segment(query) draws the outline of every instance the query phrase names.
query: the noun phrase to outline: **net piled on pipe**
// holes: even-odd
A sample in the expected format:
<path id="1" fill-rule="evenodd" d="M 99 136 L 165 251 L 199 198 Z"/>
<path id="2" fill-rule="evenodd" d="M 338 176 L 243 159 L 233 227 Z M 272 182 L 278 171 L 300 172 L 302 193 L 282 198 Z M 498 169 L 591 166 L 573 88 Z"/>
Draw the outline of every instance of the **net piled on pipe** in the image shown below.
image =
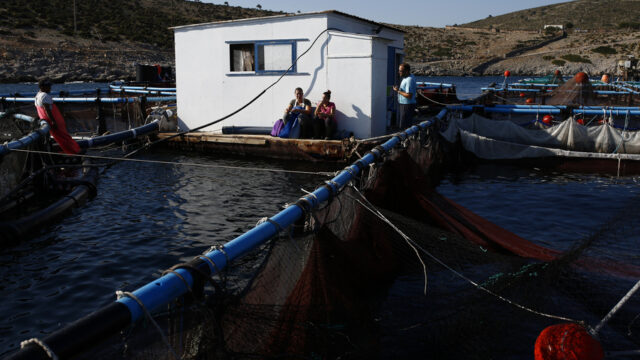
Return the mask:
<path id="1" fill-rule="evenodd" d="M 25 169 L 27 156 L 23 153 L 11 153 L 0 157 L 0 197 L 8 193 L 11 189 L 17 185 L 22 178 Z M 21 120 L 15 119 L 12 112 L 6 112 L 0 116 L 0 144 L 7 143 L 20 138 L 27 134 L 32 130 L 29 122 Z"/>
<path id="2" fill-rule="evenodd" d="M 307 358 L 312 359 L 401 358 L 465 359 L 510 358 L 531 358 L 536 337 L 545 326 L 573 319 L 595 326 L 640 275 L 636 255 L 616 252 L 615 241 L 622 237 L 635 236 L 636 221 L 610 222 L 607 227 L 585 239 L 576 239 L 574 248 L 564 253 L 533 244 L 481 218 L 438 194 L 434 189 L 442 155 L 431 135 L 405 141 L 404 148 L 396 150 L 344 189 L 325 206 L 255 251 L 234 263 L 215 279 L 216 291 L 207 290 L 204 297 L 183 298 L 155 317 L 170 345 L 164 344 L 156 329 L 146 321 L 131 328 L 85 358 L 170 359 L 174 357 L 189 359 Z M 639 301 L 634 297 L 599 334 L 605 349 L 632 349 L 640 345 Z M 627 210 L 634 210 L 638 199 L 634 199 Z"/>
<path id="3" fill-rule="evenodd" d="M 59 101 L 55 103 L 64 117 L 67 130 L 72 136 L 90 133 L 95 133 L 99 130 L 112 133 L 119 132 L 144 125 L 147 114 L 142 110 L 140 101 L 137 98 L 136 101 L 128 103 L 110 103 L 106 102 L 96 103 L 85 103 L 63 102 Z M 0 111 L 13 110 L 37 119 L 38 115 L 35 106 L 31 103 L 4 103 L 0 102 Z M 101 117 L 105 127 L 104 129 L 98 129 Z M 147 106 L 152 104 L 150 101 Z"/>

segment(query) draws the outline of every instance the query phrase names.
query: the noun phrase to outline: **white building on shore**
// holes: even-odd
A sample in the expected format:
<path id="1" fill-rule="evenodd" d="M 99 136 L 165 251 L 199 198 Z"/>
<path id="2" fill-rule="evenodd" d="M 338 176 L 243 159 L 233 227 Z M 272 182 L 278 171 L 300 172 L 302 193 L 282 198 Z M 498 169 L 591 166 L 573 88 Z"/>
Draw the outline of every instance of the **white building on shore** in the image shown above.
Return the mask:
<path id="1" fill-rule="evenodd" d="M 174 27 L 177 99 L 179 120 L 182 129 L 193 129 L 230 114 L 244 106 L 261 94 L 256 100 L 241 111 L 222 122 L 206 127 L 201 131 L 220 131 L 223 126 L 244 126 L 271 127 L 276 120 L 281 117 L 289 101 L 294 98 L 294 89 L 300 86 L 315 107 L 326 90 L 332 90 L 332 101 L 336 104 L 338 129 L 352 132 L 358 139 L 384 135 L 394 107 L 395 95 L 390 89 L 397 80 L 397 69 L 402 59 L 404 32 L 388 26 L 337 11 L 327 11 L 314 13 L 284 15 L 200 24 Z"/>

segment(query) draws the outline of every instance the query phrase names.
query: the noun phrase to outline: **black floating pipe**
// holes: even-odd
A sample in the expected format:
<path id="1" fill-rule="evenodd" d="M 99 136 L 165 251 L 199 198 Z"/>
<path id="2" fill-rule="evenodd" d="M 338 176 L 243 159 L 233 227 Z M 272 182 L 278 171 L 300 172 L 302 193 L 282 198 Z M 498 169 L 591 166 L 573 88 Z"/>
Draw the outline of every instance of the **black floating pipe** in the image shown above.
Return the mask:
<path id="1" fill-rule="evenodd" d="M 87 350 L 95 344 L 99 343 L 107 338 L 125 328 L 130 324 L 130 313 L 127 306 L 118 302 L 113 302 L 107 306 L 47 336 L 43 341 L 59 359 L 69 358 L 82 352 Z M 19 352 L 12 354 L 5 360 L 52 359 L 41 346 L 31 343 L 22 348 Z"/>
<path id="2" fill-rule="evenodd" d="M 60 359 L 65 359 L 75 357 L 105 341 L 131 325 L 131 313 L 128 307 L 120 302 L 114 302 L 47 336 L 40 340 Z M 185 269 L 191 272 L 196 280 L 192 288 L 196 296 L 202 294 L 203 287 L 205 280 L 204 276 L 211 276 L 210 268 L 201 258 L 194 258 L 186 264 Z M 7 360 L 50 360 L 51 358 L 40 345 L 31 343 L 4 359 Z"/>
<path id="3" fill-rule="evenodd" d="M 23 217 L 13 221 L 0 222 L 0 246 L 7 246 L 15 243 L 29 234 L 41 228 L 45 225 L 53 221 L 72 208 L 82 206 L 91 197 L 95 194 L 95 187 L 98 177 L 98 169 L 92 166 L 81 180 L 84 184 L 74 187 L 72 191 L 47 207 Z"/>
<path id="4" fill-rule="evenodd" d="M 137 128 L 132 129 L 108 135 L 96 137 L 95 138 L 80 140 L 76 141 L 81 148 L 89 148 L 97 146 L 101 146 L 121 141 L 150 133 L 159 129 L 159 121 L 154 121 L 150 123 Z"/>

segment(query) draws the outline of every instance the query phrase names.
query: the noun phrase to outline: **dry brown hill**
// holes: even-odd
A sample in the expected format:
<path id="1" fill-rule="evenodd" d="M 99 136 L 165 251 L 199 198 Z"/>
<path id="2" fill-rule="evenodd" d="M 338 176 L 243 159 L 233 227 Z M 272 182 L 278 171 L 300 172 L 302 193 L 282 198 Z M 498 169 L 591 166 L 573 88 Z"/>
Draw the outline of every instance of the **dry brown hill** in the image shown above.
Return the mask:
<path id="1" fill-rule="evenodd" d="M 58 81 L 82 80 L 104 81 L 118 79 L 131 79 L 134 75 L 133 63 L 156 63 L 172 65 L 174 56 L 170 26 L 277 14 L 270 11 L 179 0 L 76 0 L 76 21 L 74 25 L 72 0 L 3 0 L 0 5 L 0 82 L 33 81 L 42 76 L 48 76 Z M 463 75 L 500 74 L 507 68 L 514 74 L 537 75 L 548 74 L 559 68 L 568 74 L 582 70 L 593 73 L 612 72 L 617 59 L 629 55 L 639 56 L 640 0 L 578 0 L 488 18 L 460 26 L 439 28 L 393 25 L 406 30 L 405 43 L 406 60 L 413 64 L 419 74 L 434 75 Z M 559 24 L 569 27 L 565 38 L 558 37 L 559 33 L 547 33 L 541 28 L 545 23 Z"/>

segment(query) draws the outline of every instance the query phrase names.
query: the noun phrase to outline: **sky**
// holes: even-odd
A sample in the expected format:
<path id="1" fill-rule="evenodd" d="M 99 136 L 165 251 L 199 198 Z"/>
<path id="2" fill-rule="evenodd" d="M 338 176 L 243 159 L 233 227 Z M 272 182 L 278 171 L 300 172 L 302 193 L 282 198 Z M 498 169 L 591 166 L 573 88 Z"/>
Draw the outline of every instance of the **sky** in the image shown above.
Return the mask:
<path id="1" fill-rule="evenodd" d="M 461 24 L 486 18 L 490 15 L 495 16 L 515 11 L 565 2 L 569 0 L 399 0 L 391 1 L 369 0 L 260 0 L 228 0 L 229 5 L 250 8 L 254 8 L 259 4 L 265 10 L 282 11 L 290 13 L 323 11 L 328 10 L 336 10 L 374 21 L 400 25 L 412 25 L 432 27 L 443 27 L 447 25 Z M 225 1 L 211 0 L 202 1 L 222 5 Z"/>

